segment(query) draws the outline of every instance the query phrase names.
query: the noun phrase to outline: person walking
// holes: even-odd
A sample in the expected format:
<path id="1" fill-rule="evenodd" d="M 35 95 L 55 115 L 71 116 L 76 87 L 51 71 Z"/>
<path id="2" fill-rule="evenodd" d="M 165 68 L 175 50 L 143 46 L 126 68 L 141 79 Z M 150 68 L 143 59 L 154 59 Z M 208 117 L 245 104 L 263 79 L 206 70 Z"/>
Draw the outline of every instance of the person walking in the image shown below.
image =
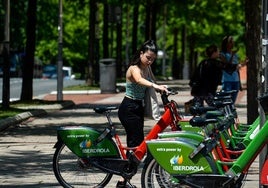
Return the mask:
<path id="1" fill-rule="evenodd" d="M 248 58 L 244 59 L 246 60 L 240 63 L 239 61 L 239 57 L 237 54 L 238 49 L 236 50 L 232 49 L 234 48 L 234 41 L 232 36 L 225 36 L 222 41 L 221 47 L 220 58 L 226 65 L 226 67 L 223 71 L 222 80 L 222 90 L 225 91 L 235 91 L 233 92 L 232 93 L 232 100 L 234 104 L 235 104 L 239 90 L 242 90 L 241 86 L 239 70 L 241 67 L 246 65 L 248 61 Z"/>
<path id="2" fill-rule="evenodd" d="M 193 99 L 193 105 L 196 106 L 204 106 L 204 100 L 209 106 L 213 106 L 213 99 L 217 90 L 219 84 L 220 85 L 221 84 L 222 74 L 222 69 L 224 68 L 224 64 L 219 60 L 219 50 L 218 48 L 214 43 L 206 48 L 206 54 L 208 58 L 205 59 L 200 62 L 198 66 L 194 72 L 193 76 L 191 77 L 189 85 L 191 86 L 191 94 L 194 98 Z"/>
<path id="3" fill-rule="evenodd" d="M 154 62 L 157 57 L 157 46 L 154 40 L 148 40 L 137 50 L 129 64 L 126 74 L 126 89 L 125 96 L 122 102 L 119 107 L 118 114 L 119 119 L 125 129 L 126 133 L 127 147 L 135 147 L 139 145 L 144 139 L 144 106 L 143 102 L 145 95 L 145 90 L 147 87 L 151 87 L 162 92 L 169 92 L 168 91 L 165 85 L 159 85 L 154 83 L 148 78 L 149 72 L 149 66 Z M 117 183 L 116 188 L 126 187 L 135 187 L 125 180 L 122 180 Z"/>

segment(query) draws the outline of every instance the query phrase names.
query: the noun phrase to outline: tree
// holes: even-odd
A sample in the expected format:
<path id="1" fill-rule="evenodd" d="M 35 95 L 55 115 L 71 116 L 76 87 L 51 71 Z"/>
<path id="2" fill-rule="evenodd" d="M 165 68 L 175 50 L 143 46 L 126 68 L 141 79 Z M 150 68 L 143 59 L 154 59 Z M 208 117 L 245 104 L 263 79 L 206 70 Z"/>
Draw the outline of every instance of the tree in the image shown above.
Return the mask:
<path id="1" fill-rule="evenodd" d="M 180 72 L 182 72 L 179 67 L 181 67 L 178 65 L 180 65 L 178 57 L 178 35 L 179 29 L 175 27 L 173 30 L 173 35 L 174 41 L 173 48 L 172 65 L 172 77 L 175 79 L 179 78 Z"/>
<path id="2" fill-rule="evenodd" d="M 35 45 L 36 33 L 35 35 L 36 29 L 36 21 L 37 1 L 35 0 L 28 0 L 27 18 L 26 33 L 27 38 L 26 43 L 26 52 L 24 61 L 22 69 L 22 76 L 23 80 L 22 81 L 22 85 L 21 100 L 25 101 L 28 100 L 32 100 L 33 94 L 33 71 L 34 63 Z"/>
<path id="3" fill-rule="evenodd" d="M 134 54 L 136 52 L 137 48 L 137 37 L 138 25 L 139 9 L 139 5 L 138 3 L 134 3 L 133 11 L 133 15 L 132 18 L 133 16 L 132 36 L 132 54 Z"/>
<path id="4" fill-rule="evenodd" d="M 155 11 L 159 8 L 157 2 L 152 0 L 147 0 L 146 3 L 145 8 L 146 14 L 146 18 L 145 22 L 146 26 L 145 31 L 145 40 L 151 39 L 156 41 L 156 17 L 157 11 Z"/>
<path id="5" fill-rule="evenodd" d="M 88 74 L 86 79 L 86 83 L 89 85 L 92 85 L 94 82 L 94 72 L 93 70 L 95 63 L 94 64 L 95 58 L 95 52 L 94 47 L 96 36 L 95 38 L 96 29 L 95 27 L 96 23 L 96 19 L 97 5 L 95 0 L 90 0 L 89 6 L 90 10 L 89 21 L 89 31 L 88 48 L 88 56 L 89 54 L 88 61 Z"/>
<path id="6" fill-rule="evenodd" d="M 122 41 L 122 5 L 115 7 L 116 25 L 116 45 L 116 69 L 117 77 L 121 78 L 123 76 L 121 75 L 126 75 L 124 74 L 122 74 Z"/>
<path id="7" fill-rule="evenodd" d="M 184 78 L 182 72 L 184 64 L 191 60 L 193 67 L 201 60 L 205 47 L 213 42 L 219 44 L 224 35 L 228 34 L 235 35 L 236 41 L 236 45 L 244 47 L 245 31 L 244 20 L 244 1 L 228 0 L 215 0 L 219 6 L 214 6 L 215 1 L 178 0 L 163 1 L 165 0 L 149 0 L 143 1 L 131 0 L 127 1 L 115 0 L 103 0 L 95 1 L 96 5 L 84 6 L 91 3 L 91 0 L 79 1 L 66 0 L 64 3 L 64 31 L 63 35 L 64 47 L 63 65 L 68 66 L 72 66 L 74 71 L 81 74 L 81 78 L 86 80 L 91 84 L 96 84 L 98 80 L 96 79 L 99 75 L 98 68 L 98 62 L 99 58 L 107 58 L 112 57 L 117 59 L 117 76 L 121 78 L 120 70 L 126 69 L 126 63 L 121 63 L 121 57 L 126 57 L 136 51 L 137 45 L 141 43 L 146 39 L 151 38 L 157 40 L 160 49 L 164 49 L 168 57 L 173 58 L 172 65 L 167 62 L 169 74 L 175 78 Z M 35 55 L 39 57 L 43 62 L 43 64 L 55 64 L 57 59 L 57 17 L 58 13 L 57 4 L 57 0 L 39 1 L 37 8 L 37 13 L 36 48 Z M 11 12 L 16 12 L 16 22 L 12 21 L 11 40 L 10 45 L 12 49 L 16 48 L 25 49 L 26 36 L 25 31 L 22 27 L 26 21 L 25 15 L 23 7 L 28 3 L 24 1 L 20 1 L 11 5 L 16 8 Z M 109 17 L 109 9 L 119 6 L 122 7 L 121 22 L 114 25 L 109 20 L 112 16 Z M 156 72 L 161 73 L 161 66 L 156 66 Z M 165 17 L 168 18 L 164 27 L 163 24 Z M 98 37 L 94 39 L 94 32 L 98 33 Z M 240 48 L 239 53 L 244 54 L 243 48 Z M 166 6 L 168 11 L 163 11 Z M 96 17 L 98 17 L 98 23 L 96 23 Z M 163 38 L 163 31 L 165 31 L 165 35 Z M 25 61 L 27 67 L 29 63 Z M 121 49 L 125 47 L 126 51 Z M 91 79 L 95 79 L 95 83 Z M 116 37 L 113 37 L 116 32 Z"/>
<path id="8" fill-rule="evenodd" d="M 2 70 L 3 72 L 3 88 L 2 86 L 3 91 L 3 95 L 2 101 L 3 99 L 2 105 L 4 109 L 10 108 L 9 107 L 10 88 L 10 82 L 9 84 L 10 77 L 10 73 L 9 71 L 10 67 L 10 63 L 9 59 L 10 55 L 10 23 L 9 25 L 10 19 L 10 2 L 11 1 L 7 0 L 5 2 L 5 14 L 4 29 L 3 34 L 4 32 L 4 37 L 3 46 L 1 46 L 1 57 L 4 63 L 3 64 Z"/>
<path id="9" fill-rule="evenodd" d="M 103 49 L 103 58 L 108 58 L 109 56 L 109 49 L 108 44 L 109 38 L 108 40 L 109 36 L 108 38 L 109 32 L 109 6 L 107 2 L 105 0 L 104 4 L 103 17 L 103 37 L 102 35 L 103 39 L 102 41 Z"/>
<path id="10" fill-rule="evenodd" d="M 257 83 L 260 83 L 258 74 L 260 69 L 262 53 L 261 48 L 261 6 L 262 0 L 245 0 L 246 28 L 246 33 L 245 37 L 246 43 L 246 54 L 249 59 L 249 63 L 247 65 L 247 78 L 251 78 L 247 80 L 247 100 L 248 104 L 247 106 L 248 116 L 248 123 L 251 124 L 257 118 L 259 114 L 258 109 L 258 103 L 257 99 L 259 88 Z"/>

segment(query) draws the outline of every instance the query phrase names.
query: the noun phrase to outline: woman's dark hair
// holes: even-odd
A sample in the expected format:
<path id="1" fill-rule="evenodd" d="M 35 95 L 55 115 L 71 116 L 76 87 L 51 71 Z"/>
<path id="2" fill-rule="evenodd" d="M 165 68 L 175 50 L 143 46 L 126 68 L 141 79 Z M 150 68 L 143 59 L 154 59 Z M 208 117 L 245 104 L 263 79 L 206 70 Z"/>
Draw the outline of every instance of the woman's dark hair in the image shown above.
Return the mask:
<path id="1" fill-rule="evenodd" d="M 221 51 L 225 53 L 227 52 L 227 45 L 230 41 L 232 38 L 232 36 L 225 36 L 222 41 L 221 46 Z"/>
<path id="2" fill-rule="evenodd" d="M 213 44 L 209 46 L 206 48 L 206 55 L 209 57 L 211 57 L 214 52 L 217 52 L 218 48 L 215 44 Z"/>
<path id="3" fill-rule="evenodd" d="M 129 66 L 134 65 L 139 65 L 141 61 L 140 60 L 140 54 L 141 52 L 146 53 L 144 52 L 150 51 L 156 54 L 157 55 L 158 48 L 154 40 L 147 40 L 147 41 L 142 44 L 142 45 L 136 52 L 132 58 L 129 64 Z"/>

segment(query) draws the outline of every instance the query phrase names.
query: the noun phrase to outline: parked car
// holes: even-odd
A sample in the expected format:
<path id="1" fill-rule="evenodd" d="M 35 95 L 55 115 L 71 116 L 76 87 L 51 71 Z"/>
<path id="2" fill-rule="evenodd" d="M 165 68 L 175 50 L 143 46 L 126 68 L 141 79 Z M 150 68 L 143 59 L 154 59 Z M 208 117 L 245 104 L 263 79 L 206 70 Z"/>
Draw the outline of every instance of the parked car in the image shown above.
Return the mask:
<path id="1" fill-rule="evenodd" d="M 57 77 L 57 66 L 55 65 L 47 65 L 43 67 L 43 76 L 41 76 L 45 79 L 56 79 Z M 73 68 L 64 66 L 62 67 L 63 73 L 63 78 L 67 80 L 70 79 L 74 79 L 75 77 L 76 76 L 72 74 L 72 69 Z"/>

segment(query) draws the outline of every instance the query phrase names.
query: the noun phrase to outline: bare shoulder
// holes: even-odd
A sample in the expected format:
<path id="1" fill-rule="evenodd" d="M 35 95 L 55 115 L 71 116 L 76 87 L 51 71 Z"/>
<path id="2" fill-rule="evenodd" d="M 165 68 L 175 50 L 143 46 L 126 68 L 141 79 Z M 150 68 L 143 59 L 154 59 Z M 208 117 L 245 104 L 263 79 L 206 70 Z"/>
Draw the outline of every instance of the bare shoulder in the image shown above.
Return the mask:
<path id="1" fill-rule="evenodd" d="M 127 72 L 127 79 L 133 82 L 135 82 L 139 81 L 142 77 L 141 70 L 137 65 L 134 65 L 130 67 L 129 68 Z"/>
<path id="2" fill-rule="evenodd" d="M 133 65 L 129 67 L 129 71 L 132 73 L 140 73 L 141 71 L 141 70 L 137 65 Z"/>
<path id="3" fill-rule="evenodd" d="M 126 73 L 126 78 L 129 80 L 133 80 L 133 76 L 134 78 L 135 76 L 140 74 L 140 70 L 138 66 L 134 65 L 133 65 L 129 67 Z"/>

